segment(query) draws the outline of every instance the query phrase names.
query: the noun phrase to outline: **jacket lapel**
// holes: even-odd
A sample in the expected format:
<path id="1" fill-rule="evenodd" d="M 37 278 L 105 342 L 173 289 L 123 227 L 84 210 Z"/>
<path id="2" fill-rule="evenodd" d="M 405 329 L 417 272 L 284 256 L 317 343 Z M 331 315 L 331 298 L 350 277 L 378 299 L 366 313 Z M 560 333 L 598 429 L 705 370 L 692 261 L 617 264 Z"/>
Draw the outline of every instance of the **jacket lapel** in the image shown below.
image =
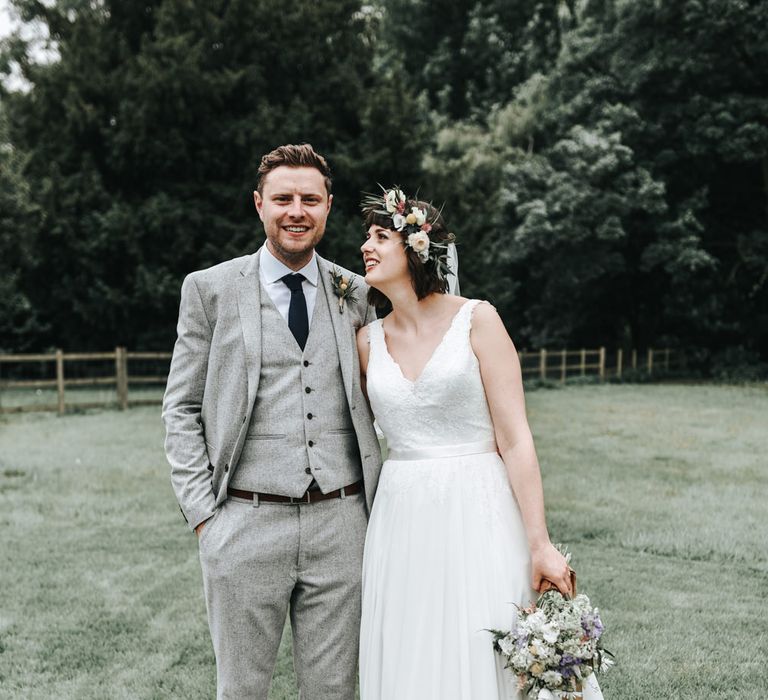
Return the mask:
<path id="1" fill-rule="evenodd" d="M 354 376 L 354 332 L 350 317 L 351 310 L 345 307 L 344 312 L 339 313 L 339 301 L 333 290 L 331 278 L 332 265 L 324 259 L 318 256 L 320 283 L 318 291 L 323 290 L 327 300 L 329 308 L 338 351 L 341 372 L 348 402 L 352 406 L 352 395 Z"/>
<path id="2" fill-rule="evenodd" d="M 257 251 L 247 262 L 240 272 L 241 277 L 237 280 L 238 290 L 238 309 L 244 343 L 247 370 L 248 398 L 247 407 L 253 407 L 259 383 L 261 358 L 261 298 L 259 271 L 259 265 L 260 251 Z"/>

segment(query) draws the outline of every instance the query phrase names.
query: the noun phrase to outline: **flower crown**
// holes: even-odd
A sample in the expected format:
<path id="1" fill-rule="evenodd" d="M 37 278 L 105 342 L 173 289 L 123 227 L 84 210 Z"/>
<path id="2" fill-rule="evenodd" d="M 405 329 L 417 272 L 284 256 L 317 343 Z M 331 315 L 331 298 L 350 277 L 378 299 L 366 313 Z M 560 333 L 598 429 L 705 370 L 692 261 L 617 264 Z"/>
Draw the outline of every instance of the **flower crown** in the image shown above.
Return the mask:
<path id="1" fill-rule="evenodd" d="M 408 200 L 398 185 L 388 190 L 382 187 L 383 195 L 365 195 L 361 206 L 365 213 L 372 213 L 390 217 L 392 221 L 392 229 L 402 234 L 405 246 L 414 250 L 423 264 L 434 264 L 438 278 L 442 280 L 449 274 L 453 274 L 448 264 L 448 246 L 453 240 L 453 234 L 449 234 L 445 241 L 438 242 L 431 239 L 429 235 L 439 215 L 438 211 L 432 222 L 427 221 L 428 210 L 420 207 L 417 199 Z M 409 200 L 411 204 L 410 211 L 406 213 Z"/>

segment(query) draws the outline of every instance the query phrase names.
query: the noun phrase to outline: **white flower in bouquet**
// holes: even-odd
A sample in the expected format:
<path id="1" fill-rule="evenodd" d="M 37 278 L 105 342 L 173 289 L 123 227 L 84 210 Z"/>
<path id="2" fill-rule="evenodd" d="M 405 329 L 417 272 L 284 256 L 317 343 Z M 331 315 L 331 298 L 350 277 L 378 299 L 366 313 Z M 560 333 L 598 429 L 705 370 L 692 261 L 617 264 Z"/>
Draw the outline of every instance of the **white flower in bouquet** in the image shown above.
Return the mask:
<path id="1" fill-rule="evenodd" d="M 534 634 L 539 632 L 546 622 L 546 618 L 545 614 L 542 610 L 538 610 L 527 617 L 525 621 L 525 628 Z"/>
<path id="2" fill-rule="evenodd" d="M 508 635 L 500 639 L 498 643 L 501 650 L 504 654 L 508 656 L 512 655 L 516 648 L 515 642 L 513 638 L 509 635 Z"/>
<path id="3" fill-rule="evenodd" d="M 542 680 L 550 687 L 559 687 L 562 683 L 562 675 L 556 671 L 550 671 L 545 672 L 542 676 Z"/>
<path id="4" fill-rule="evenodd" d="M 541 630 L 544 640 L 549 643 L 552 644 L 556 642 L 560 634 L 559 625 L 555 622 L 550 622 L 543 625 Z"/>

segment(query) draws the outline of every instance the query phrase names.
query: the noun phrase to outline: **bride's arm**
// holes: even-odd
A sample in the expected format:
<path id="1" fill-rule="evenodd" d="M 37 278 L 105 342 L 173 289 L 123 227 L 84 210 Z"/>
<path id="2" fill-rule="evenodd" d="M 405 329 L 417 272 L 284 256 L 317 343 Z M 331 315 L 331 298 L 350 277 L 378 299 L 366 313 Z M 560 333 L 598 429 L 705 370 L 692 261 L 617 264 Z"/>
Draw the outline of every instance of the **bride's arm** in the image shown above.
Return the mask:
<path id="1" fill-rule="evenodd" d="M 360 372 L 360 381 L 363 394 L 368 399 L 367 393 L 366 376 L 369 353 L 369 331 L 368 326 L 363 326 L 357 330 L 356 337 L 357 346 L 359 358 Z"/>
<path id="2" fill-rule="evenodd" d="M 527 421 L 520 364 L 516 349 L 495 309 L 488 304 L 480 304 L 474 309 L 471 336 L 472 348 L 479 361 L 481 375 L 493 422 L 498 449 L 507 469 L 508 477 L 520 508 L 525 526 L 532 558 L 532 586 L 538 590 L 544 578 L 553 582 L 561 592 L 571 593 L 567 562 L 550 541 L 545 518 L 542 481 L 531 432 Z"/>

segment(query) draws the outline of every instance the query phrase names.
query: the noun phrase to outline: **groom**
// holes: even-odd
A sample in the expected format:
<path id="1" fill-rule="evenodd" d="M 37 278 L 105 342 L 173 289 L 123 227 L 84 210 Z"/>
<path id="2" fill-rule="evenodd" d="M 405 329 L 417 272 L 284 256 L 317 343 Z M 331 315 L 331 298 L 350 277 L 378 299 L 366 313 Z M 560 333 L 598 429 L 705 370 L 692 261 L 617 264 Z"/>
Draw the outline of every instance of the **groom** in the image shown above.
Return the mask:
<path id="1" fill-rule="evenodd" d="M 178 331 L 163 406 L 167 453 L 174 490 L 187 523 L 197 533 L 209 624 L 217 663 L 217 698 L 266 700 L 287 613 L 291 617 L 295 668 L 301 698 L 312 700 L 353 700 L 355 692 L 361 598 L 361 565 L 365 531 L 381 465 L 378 444 L 360 382 L 354 330 L 369 321 L 365 284 L 315 254 L 332 204 L 330 171 L 325 159 L 307 144 L 281 146 L 262 158 L 254 201 L 268 240 L 257 252 L 188 275 L 182 286 Z"/>

